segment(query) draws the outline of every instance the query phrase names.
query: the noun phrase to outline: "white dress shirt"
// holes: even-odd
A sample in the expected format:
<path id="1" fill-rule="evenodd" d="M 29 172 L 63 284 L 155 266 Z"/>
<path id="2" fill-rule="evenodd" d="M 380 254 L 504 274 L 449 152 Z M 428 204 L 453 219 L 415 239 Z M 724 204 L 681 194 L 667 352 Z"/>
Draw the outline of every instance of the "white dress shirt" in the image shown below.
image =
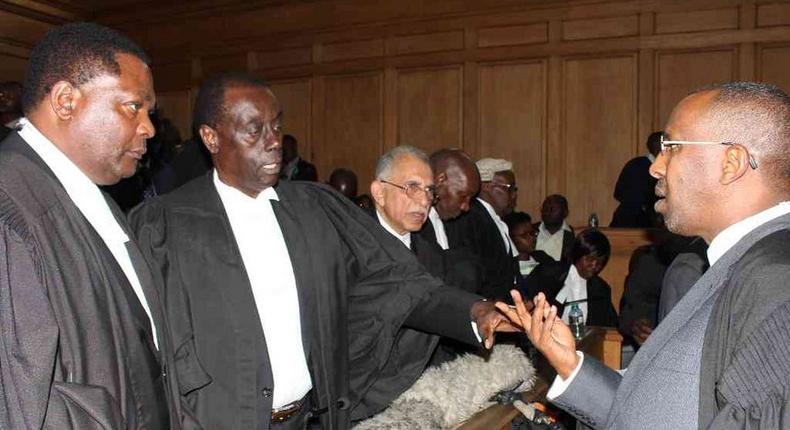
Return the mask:
<path id="1" fill-rule="evenodd" d="M 564 282 L 564 286 L 559 291 L 555 299 L 558 303 L 565 303 L 574 301 L 587 299 L 587 280 L 583 279 L 578 273 L 576 266 L 571 264 L 568 274 Z M 570 305 L 564 307 L 561 319 L 567 324 L 569 324 L 569 314 L 571 309 Z M 585 322 L 587 319 L 587 302 L 580 302 L 578 305 L 583 314 Z"/>
<path id="2" fill-rule="evenodd" d="M 533 271 L 535 267 L 537 267 L 539 263 L 532 257 L 528 260 L 518 260 L 519 266 L 519 270 L 522 276 L 527 276 Z"/>
<path id="3" fill-rule="evenodd" d="M 476 198 L 484 207 L 489 215 L 495 223 L 501 235 L 506 252 L 510 253 L 514 257 L 518 257 L 518 250 L 510 237 L 507 225 L 498 215 L 490 204 L 481 198 Z"/>
<path id="4" fill-rule="evenodd" d="M 563 245 L 564 231 L 572 231 L 571 229 L 565 221 L 563 221 L 562 227 L 552 234 L 547 230 L 543 222 L 540 223 L 538 230 L 538 236 L 536 242 L 536 250 L 542 250 L 556 261 L 560 260 L 562 256 L 562 249 Z"/>
<path id="5" fill-rule="evenodd" d="M 99 188 L 57 147 L 32 124 L 25 118 L 21 118 L 18 124 L 22 127 L 19 133 L 20 137 L 38 154 L 63 186 L 72 201 L 101 238 L 124 273 L 150 320 L 154 342 L 158 349 L 158 339 L 155 325 L 152 319 L 149 305 L 144 294 L 138 277 L 125 244 L 130 240 L 112 213 L 108 204 Z"/>
<path id="6" fill-rule="evenodd" d="M 279 408 L 302 398 L 313 386 L 308 368 L 302 340 L 299 301 L 292 264 L 280 226 L 275 216 L 270 200 L 279 200 L 274 188 L 266 188 L 255 199 L 234 188 L 223 183 L 215 170 L 213 176 L 215 185 L 230 222 L 251 287 L 265 337 L 274 382 L 273 409 Z"/>
<path id="7" fill-rule="evenodd" d="M 442 249 L 445 250 L 449 249 L 449 243 L 444 226 L 443 222 L 435 208 L 431 207 L 429 214 L 429 218 L 434 230 L 436 239 L 437 242 Z"/>
<path id="8" fill-rule="evenodd" d="M 770 221 L 790 212 L 790 201 L 785 201 L 731 225 L 720 232 L 711 242 L 708 248 L 707 254 L 711 268 L 716 262 L 722 256 L 746 235 L 758 227 Z M 551 400 L 561 395 L 573 380 L 581 367 L 583 359 L 581 359 L 567 380 L 564 380 L 558 376 L 556 377 L 546 397 Z M 577 350 L 577 355 L 583 358 L 583 354 Z"/>

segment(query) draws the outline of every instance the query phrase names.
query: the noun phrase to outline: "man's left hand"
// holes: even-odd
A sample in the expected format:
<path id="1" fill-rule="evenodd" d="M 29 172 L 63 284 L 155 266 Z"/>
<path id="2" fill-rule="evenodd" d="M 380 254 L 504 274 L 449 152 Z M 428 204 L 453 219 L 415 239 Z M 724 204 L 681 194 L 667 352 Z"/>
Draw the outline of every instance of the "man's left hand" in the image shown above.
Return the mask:
<path id="1" fill-rule="evenodd" d="M 471 309 L 471 318 L 477 325 L 478 331 L 483 340 L 485 348 L 490 350 L 494 344 L 495 332 L 515 332 L 519 331 L 516 327 L 511 324 L 509 319 L 497 310 L 495 303 L 488 301 L 479 301 L 474 303 Z"/>

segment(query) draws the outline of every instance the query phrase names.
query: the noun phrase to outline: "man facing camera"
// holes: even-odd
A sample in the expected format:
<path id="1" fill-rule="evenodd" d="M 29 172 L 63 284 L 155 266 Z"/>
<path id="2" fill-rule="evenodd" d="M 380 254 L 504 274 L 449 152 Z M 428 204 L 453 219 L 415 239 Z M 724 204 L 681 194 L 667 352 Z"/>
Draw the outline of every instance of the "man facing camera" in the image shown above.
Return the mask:
<path id="1" fill-rule="evenodd" d="M 164 375 L 159 366 L 171 355 L 168 336 L 152 274 L 131 236 L 122 213 L 97 185 L 109 185 L 133 174 L 146 148 L 146 140 L 155 134 L 148 114 L 156 103 L 148 57 L 137 45 L 115 31 L 94 24 L 80 23 L 60 26 L 47 33 L 31 52 L 23 98 L 24 117 L 0 147 L 0 218 L 2 271 L 0 286 L 0 428 L 105 429 L 157 429 L 180 428 L 178 420 L 169 423 Z M 178 388 L 170 383 L 168 392 Z"/>
<path id="2" fill-rule="evenodd" d="M 426 273 L 406 247 L 343 196 L 325 185 L 311 182 L 278 181 L 282 159 L 282 109 L 266 83 L 246 75 L 224 75 L 203 83 L 196 100 L 195 119 L 203 142 L 211 154 L 216 169 L 173 192 L 136 208 L 130 216 L 145 253 L 164 279 L 166 311 L 178 349 L 175 353 L 181 398 L 195 414 L 203 428 L 264 429 L 303 429 L 312 416 L 325 428 L 349 429 L 351 416 L 362 418 L 386 406 L 399 392 L 390 392 L 360 405 L 391 356 L 392 346 L 402 325 L 470 342 L 476 341 L 471 322 L 476 323 L 487 346 L 492 346 L 494 330 L 507 330 L 509 325 L 490 303 L 451 288 Z"/>
<path id="3" fill-rule="evenodd" d="M 687 236 L 699 235 L 707 242 L 710 267 L 660 323 L 638 351 L 623 375 L 574 350 L 576 345 L 567 326 L 558 318 L 558 309 L 538 294 L 532 315 L 527 312 L 518 294 L 514 293 L 518 313 L 531 341 L 542 351 L 559 375 L 548 394 L 548 398 L 594 428 L 639 429 L 783 429 L 790 420 L 790 353 L 790 291 L 787 287 L 787 276 L 790 265 L 790 169 L 790 97 L 774 86 L 758 83 L 727 83 L 699 90 L 688 95 L 673 109 L 661 140 L 662 150 L 649 170 L 656 179 L 657 211 L 663 215 L 670 231 Z"/>

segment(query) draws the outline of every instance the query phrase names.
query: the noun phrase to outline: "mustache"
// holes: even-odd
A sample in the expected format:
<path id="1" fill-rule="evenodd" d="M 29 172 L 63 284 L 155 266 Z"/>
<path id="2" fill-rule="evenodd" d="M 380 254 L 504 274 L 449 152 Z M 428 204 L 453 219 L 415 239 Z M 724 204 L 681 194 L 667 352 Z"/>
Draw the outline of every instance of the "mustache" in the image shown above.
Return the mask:
<path id="1" fill-rule="evenodd" d="M 667 187 L 665 179 L 661 179 L 656 183 L 655 190 L 655 195 L 658 197 L 665 197 L 666 193 Z"/>

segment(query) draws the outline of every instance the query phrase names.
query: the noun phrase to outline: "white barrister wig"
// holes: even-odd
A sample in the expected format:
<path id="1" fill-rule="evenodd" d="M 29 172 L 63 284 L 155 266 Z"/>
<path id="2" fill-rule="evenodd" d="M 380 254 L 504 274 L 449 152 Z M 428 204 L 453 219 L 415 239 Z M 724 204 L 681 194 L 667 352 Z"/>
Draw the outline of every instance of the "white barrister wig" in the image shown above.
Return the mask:
<path id="1" fill-rule="evenodd" d="M 456 359 L 425 371 L 418 381 L 394 401 L 389 408 L 355 426 L 353 430 L 438 430 L 454 428 L 479 411 L 494 404 L 488 400 L 499 391 L 511 389 L 521 381 L 525 382 L 516 390 L 521 391 L 528 390 L 533 385 L 535 373 L 533 366 L 524 352 L 512 345 L 499 344 L 495 346 L 487 360 L 476 355 L 466 354 Z"/>

